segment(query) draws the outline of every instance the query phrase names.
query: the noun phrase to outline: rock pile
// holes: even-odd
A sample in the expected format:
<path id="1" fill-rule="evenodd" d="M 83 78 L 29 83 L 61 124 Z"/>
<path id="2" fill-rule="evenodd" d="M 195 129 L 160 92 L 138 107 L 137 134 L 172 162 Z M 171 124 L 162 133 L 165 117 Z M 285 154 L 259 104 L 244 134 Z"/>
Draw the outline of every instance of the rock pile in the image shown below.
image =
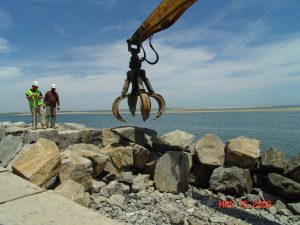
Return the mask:
<path id="1" fill-rule="evenodd" d="M 60 124 L 57 129 L 37 130 L 32 130 L 29 125 L 21 122 L 17 123 L 4 122 L 0 124 L 0 166 L 8 168 L 20 176 L 46 189 L 53 189 L 58 193 L 74 201 L 126 224 L 261 224 L 296 224 L 300 222 L 300 153 L 286 162 L 283 152 L 279 149 L 273 148 L 261 153 L 259 140 L 243 137 L 239 137 L 229 140 L 225 145 L 216 134 L 206 134 L 194 143 L 194 135 L 178 130 L 158 137 L 154 130 L 137 127 L 121 127 L 100 129 L 88 128 L 81 124 L 66 123 Z"/>

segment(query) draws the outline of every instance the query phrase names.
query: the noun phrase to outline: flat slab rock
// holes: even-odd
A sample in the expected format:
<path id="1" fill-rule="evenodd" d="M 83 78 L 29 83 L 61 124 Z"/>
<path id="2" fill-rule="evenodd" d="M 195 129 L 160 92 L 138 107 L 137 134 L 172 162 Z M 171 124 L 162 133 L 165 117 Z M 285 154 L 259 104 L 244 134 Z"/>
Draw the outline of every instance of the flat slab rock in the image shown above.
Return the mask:
<path id="1" fill-rule="evenodd" d="M 4 204 L 0 204 L 0 224 L 11 225 L 19 224 L 26 225 L 54 225 L 58 224 L 69 225 L 120 225 L 120 223 L 106 217 L 90 210 L 76 203 L 50 191 L 45 192 L 33 195 L 13 201 L 8 202 Z"/>
<path id="2" fill-rule="evenodd" d="M 43 190 L 37 186 L 29 182 L 24 179 L 17 176 L 8 171 L 6 172 L 1 172 L 0 175 L 0 204 L 4 203 L 5 202 L 24 197 L 30 195 L 42 192 Z M 0 221 L 0 224 L 7 224 L 5 223 L 1 223 Z"/>
<path id="3" fill-rule="evenodd" d="M 0 167 L 0 173 L 3 172 L 7 171 L 9 170 L 2 167 Z"/>

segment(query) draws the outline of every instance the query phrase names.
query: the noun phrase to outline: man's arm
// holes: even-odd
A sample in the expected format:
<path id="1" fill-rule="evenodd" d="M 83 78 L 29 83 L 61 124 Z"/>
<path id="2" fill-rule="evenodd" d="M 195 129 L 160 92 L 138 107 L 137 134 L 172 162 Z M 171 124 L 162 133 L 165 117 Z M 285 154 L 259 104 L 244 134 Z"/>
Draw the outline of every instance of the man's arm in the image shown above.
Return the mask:
<path id="1" fill-rule="evenodd" d="M 58 92 L 56 98 L 57 96 L 57 108 L 59 111 L 60 107 L 60 102 Z"/>

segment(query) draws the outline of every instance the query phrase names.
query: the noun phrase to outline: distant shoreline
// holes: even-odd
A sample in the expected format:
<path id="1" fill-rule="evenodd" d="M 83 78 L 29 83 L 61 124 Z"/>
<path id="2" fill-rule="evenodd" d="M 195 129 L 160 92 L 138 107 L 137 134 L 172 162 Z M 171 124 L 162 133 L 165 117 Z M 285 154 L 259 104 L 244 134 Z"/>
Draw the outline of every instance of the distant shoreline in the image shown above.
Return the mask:
<path id="1" fill-rule="evenodd" d="M 296 111 L 300 111 L 300 106 L 280 106 L 276 107 L 239 107 L 217 108 L 172 108 L 166 109 L 165 113 L 192 113 L 223 112 L 281 112 Z M 58 112 L 57 114 L 65 115 L 72 114 L 109 114 L 113 113 L 109 110 L 94 110 L 92 111 L 66 111 Z M 30 115 L 30 113 L 20 112 L 13 112 L 9 113 L 0 113 L 0 115 Z M 131 113 L 127 110 L 120 110 L 120 113 L 127 114 Z M 150 112 L 154 113 L 157 111 L 154 109 Z M 139 113 L 139 110 L 137 110 L 137 113 Z"/>

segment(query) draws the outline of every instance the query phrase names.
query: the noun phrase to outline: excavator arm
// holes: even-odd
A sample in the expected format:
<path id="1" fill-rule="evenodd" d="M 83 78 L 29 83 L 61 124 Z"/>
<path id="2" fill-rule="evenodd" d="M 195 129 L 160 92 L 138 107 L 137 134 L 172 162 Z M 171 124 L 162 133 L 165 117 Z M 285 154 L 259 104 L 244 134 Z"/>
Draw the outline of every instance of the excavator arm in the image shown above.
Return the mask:
<path id="1" fill-rule="evenodd" d="M 129 65 L 130 69 L 127 73 L 127 78 L 124 83 L 121 96 L 117 97 L 112 106 L 112 112 L 117 119 L 126 123 L 126 120 L 119 114 L 119 105 L 122 100 L 127 98 L 130 111 L 133 116 L 135 116 L 137 101 L 139 97 L 139 100 L 142 117 L 144 121 L 148 119 L 151 111 L 151 104 L 150 97 L 154 98 L 158 103 L 159 109 L 155 118 L 159 117 L 164 113 L 166 104 L 163 98 L 160 94 L 155 93 L 150 82 L 146 77 L 146 72 L 140 68 L 144 60 L 151 64 L 156 64 L 158 61 L 158 55 L 151 43 L 151 38 L 153 34 L 166 29 L 176 22 L 179 17 L 184 13 L 187 8 L 198 0 L 162 0 L 160 4 L 156 8 L 150 15 L 127 41 L 128 45 L 128 50 L 131 54 L 130 62 Z M 150 42 L 150 46 L 154 51 L 157 58 L 155 62 L 149 62 L 146 58 L 142 43 L 149 38 Z M 141 47 L 144 53 L 144 57 L 139 58 L 139 55 Z M 127 94 L 130 84 L 132 85 L 131 93 Z"/>
<path id="2" fill-rule="evenodd" d="M 185 11 L 187 8 L 198 0 L 162 0 L 160 4 L 156 8 L 131 37 L 131 42 L 136 45 L 141 44 L 151 36 L 155 33 L 166 29 L 175 23 L 178 19 Z"/>

